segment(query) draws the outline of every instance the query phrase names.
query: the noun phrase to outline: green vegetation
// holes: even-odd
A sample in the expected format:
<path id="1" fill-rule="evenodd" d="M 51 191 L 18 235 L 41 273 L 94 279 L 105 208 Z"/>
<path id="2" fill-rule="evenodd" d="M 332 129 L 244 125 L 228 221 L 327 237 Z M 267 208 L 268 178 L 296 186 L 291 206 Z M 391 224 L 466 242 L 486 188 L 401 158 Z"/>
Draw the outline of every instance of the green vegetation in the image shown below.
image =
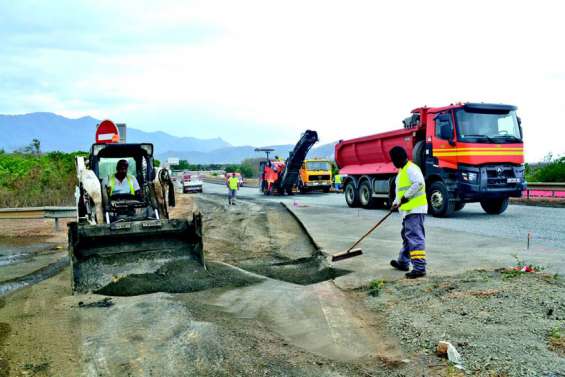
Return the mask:
<path id="1" fill-rule="evenodd" d="M 565 182 L 565 156 L 554 157 L 551 153 L 544 158 L 544 162 L 534 165 L 526 164 L 526 180 L 530 182 Z"/>
<path id="2" fill-rule="evenodd" d="M 385 283 L 384 280 L 374 280 L 369 283 L 368 292 L 369 295 L 375 297 L 379 295 Z"/>
<path id="3" fill-rule="evenodd" d="M 0 152 L 0 207 L 14 207 L 60 205 L 73 205 L 76 181 L 75 155 L 87 155 L 86 152 L 65 153 L 59 152 L 41 153 L 39 140 L 34 140 L 30 145 L 15 153 Z"/>

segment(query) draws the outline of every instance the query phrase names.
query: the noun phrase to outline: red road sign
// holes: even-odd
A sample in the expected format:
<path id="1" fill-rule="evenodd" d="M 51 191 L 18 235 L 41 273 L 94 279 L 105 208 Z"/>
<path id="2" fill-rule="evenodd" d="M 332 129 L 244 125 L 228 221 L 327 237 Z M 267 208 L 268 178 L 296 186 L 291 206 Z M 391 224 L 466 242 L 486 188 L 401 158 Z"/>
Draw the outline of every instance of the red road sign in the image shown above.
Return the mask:
<path id="1" fill-rule="evenodd" d="M 116 125 L 110 120 L 103 120 L 99 125 L 96 131 L 96 143 L 116 143 L 120 141 L 119 131 Z"/>

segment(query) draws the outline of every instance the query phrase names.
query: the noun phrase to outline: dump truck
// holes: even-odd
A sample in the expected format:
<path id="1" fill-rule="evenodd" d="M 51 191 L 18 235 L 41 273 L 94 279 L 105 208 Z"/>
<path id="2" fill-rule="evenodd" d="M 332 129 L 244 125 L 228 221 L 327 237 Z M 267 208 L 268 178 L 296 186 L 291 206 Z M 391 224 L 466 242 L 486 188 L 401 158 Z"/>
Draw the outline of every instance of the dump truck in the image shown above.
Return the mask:
<path id="1" fill-rule="evenodd" d="M 310 149 L 318 140 L 318 136 L 316 131 L 306 130 L 301 137 L 285 161 L 277 159 L 270 159 L 268 153 L 273 151 L 273 149 L 267 148 L 259 148 L 255 150 L 267 152 L 267 159 L 260 162 L 259 167 L 259 189 L 266 195 L 270 195 L 274 193 L 292 195 L 299 182 L 299 171 Z"/>
<path id="2" fill-rule="evenodd" d="M 301 193 L 312 191 L 320 190 L 326 193 L 330 191 L 332 184 L 332 165 L 331 161 L 322 159 L 306 159 L 301 165 L 299 177 L 298 188 Z"/>
<path id="3" fill-rule="evenodd" d="M 459 103 L 441 107 L 420 107 L 413 110 L 408 118 L 404 119 L 402 129 L 338 142 L 335 147 L 335 158 L 343 178 L 345 200 L 348 206 L 370 208 L 384 204 L 390 206 L 395 194 L 394 179 L 397 171 L 390 159 L 388 151 L 395 146 L 401 146 L 407 151 L 409 158 L 420 167 L 425 177 L 428 201 L 428 212 L 437 217 L 445 217 L 463 208 L 466 203 L 479 202 L 487 214 L 501 214 L 506 210 L 510 197 L 520 197 L 526 186 L 524 175 L 524 151 L 521 121 L 516 112 L 517 108 L 512 105 L 480 103 Z"/>
<path id="4" fill-rule="evenodd" d="M 153 145 L 149 143 L 120 143 L 117 128 L 103 132 L 116 134 L 112 137 L 98 138 L 100 127 L 97 132 L 97 143 L 93 144 L 87 157 L 76 157 L 77 177 L 77 220 L 68 224 L 68 248 L 71 265 L 71 284 L 73 292 L 95 292 L 106 285 L 130 274 L 141 274 L 151 272 L 174 260 L 186 259 L 205 269 L 202 240 L 202 225 L 200 213 L 194 213 L 192 219 L 170 219 L 168 209 L 175 205 L 174 187 L 168 170 L 154 167 Z M 116 163 L 121 160 L 128 161 L 128 175 L 138 182 L 139 190 L 128 193 L 115 194 L 103 184 L 105 176 L 111 178 L 116 172 Z"/>

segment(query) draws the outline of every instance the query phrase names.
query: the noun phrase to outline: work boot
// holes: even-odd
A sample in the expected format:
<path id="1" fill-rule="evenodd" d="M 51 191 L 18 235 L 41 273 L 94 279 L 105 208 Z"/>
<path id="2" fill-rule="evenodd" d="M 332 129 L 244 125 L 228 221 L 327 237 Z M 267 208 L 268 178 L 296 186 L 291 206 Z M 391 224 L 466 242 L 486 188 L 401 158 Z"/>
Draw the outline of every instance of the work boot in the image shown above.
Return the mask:
<path id="1" fill-rule="evenodd" d="M 390 263 L 391 266 L 396 269 L 403 271 L 409 271 L 409 267 L 407 266 L 403 266 L 396 260 L 391 260 Z"/>
<path id="2" fill-rule="evenodd" d="M 422 271 L 413 270 L 410 272 L 405 274 L 406 278 L 411 279 L 419 278 L 422 277 L 426 276 L 426 272 Z"/>

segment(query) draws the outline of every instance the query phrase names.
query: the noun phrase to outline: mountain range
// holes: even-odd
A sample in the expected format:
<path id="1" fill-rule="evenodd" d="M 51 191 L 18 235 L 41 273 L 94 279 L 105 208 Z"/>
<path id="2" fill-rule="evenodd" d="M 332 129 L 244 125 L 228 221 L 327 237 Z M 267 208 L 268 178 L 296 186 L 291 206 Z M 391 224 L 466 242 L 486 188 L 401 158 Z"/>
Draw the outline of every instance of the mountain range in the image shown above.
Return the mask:
<path id="1" fill-rule="evenodd" d="M 43 112 L 21 115 L 0 115 L 0 149 L 10 152 L 24 147 L 30 144 L 33 139 L 38 139 L 41 144 L 41 150 L 46 152 L 53 151 L 71 152 L 81 150 L 87 152 L 94 141 L 96 126 L 101 121 L 89 116 L 74 119 L 67 118 L 53 113 Z M 247 158 L 262 157 L 264 153 L 254 152 L 255 146 L 233 146 L 221 138 L 203 139 L 188 137 L 178 137 L 162 132 L 148 132 L 133 128 L 127 126 L 127 142 L 133 143 L 140 142 L 153 142 L 156 159 L 165 160 L 171 156 L 197 164 L 218 163 L 238 163 Z M 333 158 L 335 142 L 312 148 L 308 157 Z M 276 150 L 270 156 L 278 155 L 285 158 L 295 145 L 285 145 L 265 146 Z"/>

